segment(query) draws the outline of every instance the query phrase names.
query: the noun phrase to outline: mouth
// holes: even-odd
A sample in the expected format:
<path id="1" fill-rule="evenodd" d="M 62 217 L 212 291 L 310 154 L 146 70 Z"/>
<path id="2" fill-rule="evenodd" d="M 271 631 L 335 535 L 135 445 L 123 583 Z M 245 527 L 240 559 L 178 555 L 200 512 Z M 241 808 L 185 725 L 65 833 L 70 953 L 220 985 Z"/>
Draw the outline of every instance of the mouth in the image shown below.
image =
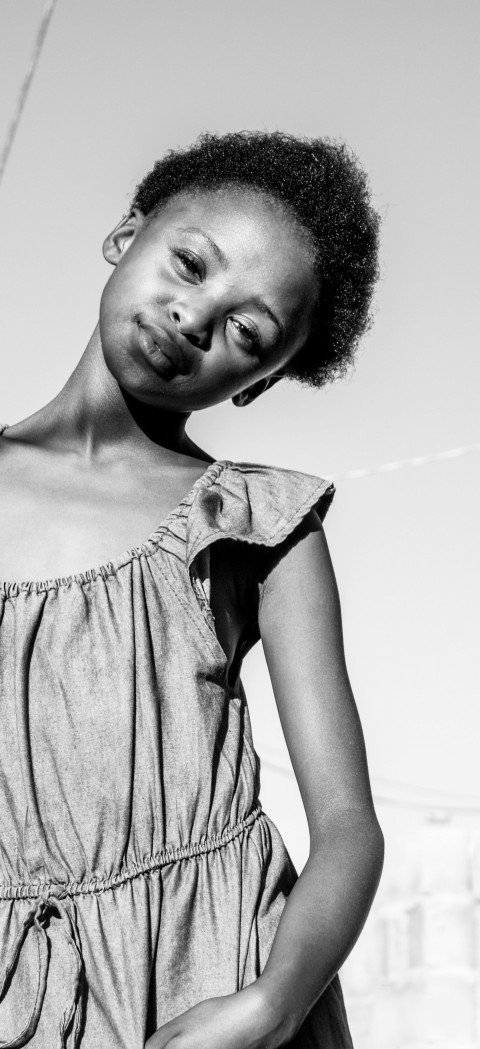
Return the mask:
<path id="1" fill-rule="evenodd" d="M 163 329 L 158 328 L 150 324 L 137 321 L 142 347 L 151 361 L 153 365 L 160 365 L 166 361 L 177 371 L 184 375 L 191 370 L 189 363 L 180 349 L 167 334 Z"/>

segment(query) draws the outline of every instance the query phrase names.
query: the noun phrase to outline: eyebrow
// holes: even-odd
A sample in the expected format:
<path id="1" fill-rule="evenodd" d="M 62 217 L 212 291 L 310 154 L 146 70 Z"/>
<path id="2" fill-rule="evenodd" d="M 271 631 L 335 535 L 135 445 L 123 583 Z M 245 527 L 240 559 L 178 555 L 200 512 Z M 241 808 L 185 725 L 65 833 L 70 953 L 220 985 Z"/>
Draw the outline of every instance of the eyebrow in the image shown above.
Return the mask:
<path id="1" fill-rule="evenodd" d="M 259 309 L 260 313 L 261 312 L 270 318 L 274 324 L 276 326 L 281 337 L 284 335 L 284 330 L 283 326 L 280 322 L 275 314 L 271 309 L 262 299 L 255 298 L 250 301 Z"/>
<path id="2" fill-rule="evenodd" d="M 193 233 L 201 236 L 205 240 L 206 240 L 217 259 L 223 266 L 227 266 L 227 261 L 226 257 L 214 240 L 198 227 L 181 227 L 179 232 L 188 233 Z"/>
<path id="3" fill-rule="evenodd" d="M 201 236 L 209 245 L 214 254 L 221 265 L 227 266 L 228 262 L 226 257 L 220 248 L 211 237 L 198 227 L 179 227 L 180 232 L 185 233 L 193 233 Z M 284 336 L 284 328 L 275 314 L 269 306 L 261 299 L 256 297 L 251 300 L 252 304 L 256 306 L 260 312 L 269 317 L 276 327 L 281 338 Z"/>

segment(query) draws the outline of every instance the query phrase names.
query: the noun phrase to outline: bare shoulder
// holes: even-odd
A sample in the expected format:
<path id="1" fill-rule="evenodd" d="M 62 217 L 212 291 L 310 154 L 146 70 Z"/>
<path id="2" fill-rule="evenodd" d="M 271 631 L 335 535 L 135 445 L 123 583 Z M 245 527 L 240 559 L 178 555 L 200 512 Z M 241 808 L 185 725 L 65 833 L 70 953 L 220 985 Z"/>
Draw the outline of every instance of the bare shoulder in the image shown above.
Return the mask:
<path id="1" fill-rule="evenodd" d="M 281 608 L 287 606 L 290 611 L 295 607 L 306 609 L 311 602 L 319 603 L 330 606 L 332 613 L 339 610 L 338 590 L 325 532 L 318 513 L 312 508 L 292 534 L 278 546 L 268 551 L 267 555 L 262 561 L 262 570 L 259 574 L 259 612 L 265 616 L 276 609 L 279 616 Z"/>

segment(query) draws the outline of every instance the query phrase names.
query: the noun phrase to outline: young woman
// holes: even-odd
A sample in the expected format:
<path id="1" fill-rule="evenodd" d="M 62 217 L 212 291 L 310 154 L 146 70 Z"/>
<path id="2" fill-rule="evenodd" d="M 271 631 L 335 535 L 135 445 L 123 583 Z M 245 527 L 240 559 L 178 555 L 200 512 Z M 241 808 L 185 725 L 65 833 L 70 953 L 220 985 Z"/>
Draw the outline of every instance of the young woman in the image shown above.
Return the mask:
<path id="1" fill-rule="evenodd" d="M 191 413 L 228 399 L 244 407 L 284 377 L 318 387 L 343 370 L 366 326 L 377 265 L 378 224 L 363 173 L 346 147 L 324 140 L 306 141 L 282 134 L 241 133 L 202 137 L 191 149 L 169 153 L 140 183 L 130 210 L 104 242 L 104 256 L 115 267 L 102 295 L 99 323 L 75 371 L 55 399 L 26 420 L 3 427 L 0 443 L 0 929 L 0 1046 L 97 1049 L 277 1049 L 347 1049 L 351 1043 L 337 972 L 363 927 L 380 875 L 384 845 L 372 802 L 362 733 L 345 666 L 337 589 L 321 523 L 334 487 L 317 476 L 260 464 L 215 459 L 189 439 L 185 427 Z M 309 825 L 311 853 L 298 880 L 279 833 L 259 804 L 259 770 L 240 673 L 243 657 L 260 637 Z"/>

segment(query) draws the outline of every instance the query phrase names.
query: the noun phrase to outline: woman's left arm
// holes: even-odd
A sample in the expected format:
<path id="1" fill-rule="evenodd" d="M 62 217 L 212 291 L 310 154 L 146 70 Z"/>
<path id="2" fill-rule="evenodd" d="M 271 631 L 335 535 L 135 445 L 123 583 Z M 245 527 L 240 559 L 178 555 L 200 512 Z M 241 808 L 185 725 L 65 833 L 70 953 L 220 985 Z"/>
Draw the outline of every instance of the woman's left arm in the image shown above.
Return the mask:
<path id="1" fill-rule="evenodd" d="M 278 1049 L 289 1042 L 350 951 L 363 926 L 378 884 L 383 860 L 383 838 L 373 807 L 362 731 L 345 667 L 339 599 L 325 537 L 318 515 L 312 510 L 288 540 L 273 551 L 268 572 L 261 588 L 259 627 L 280 718 L 306 813 L 310 835 L 310 856 L 284 907 L 266 966 L 258 980 L 232 995 L 204 1000 L 159 1029 L 146 1043 L 145 1049 L 186 1049 Z"/>
<path id="2" fill-rule="evenodd" d="M 293 1036 L 354 945 L 366 919 L 377 888 L 383 864 L 383 836 L 376 817 L 371 794 L 363 735 L 346 668 L 338 591 L 322 525 L 315 511 L 310 512 L 285 555 L 279 558 L 265 580 L 259 612 L 259 627 L 280 719 L 308 821 L 310 844 L 309 858 L 284 907 L 267 964 L 256 983 L 285 1030 L 285 1042 Z"/>

